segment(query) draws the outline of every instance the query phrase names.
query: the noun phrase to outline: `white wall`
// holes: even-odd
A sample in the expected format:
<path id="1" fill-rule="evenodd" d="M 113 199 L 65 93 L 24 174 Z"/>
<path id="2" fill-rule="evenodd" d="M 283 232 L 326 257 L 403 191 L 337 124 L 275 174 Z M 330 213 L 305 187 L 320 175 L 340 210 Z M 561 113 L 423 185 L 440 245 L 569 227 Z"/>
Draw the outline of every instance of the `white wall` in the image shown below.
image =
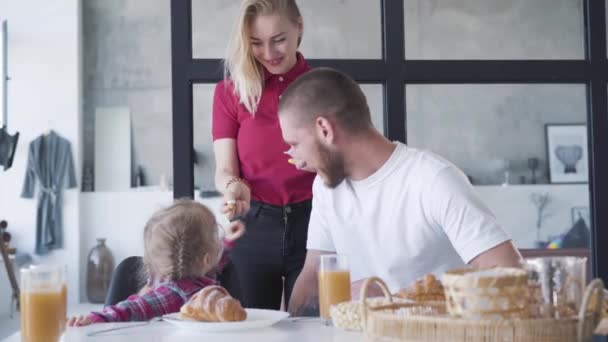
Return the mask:
<path id="1" fill-rule="evenodd" d="M 24 178 L 29 143 L 45 130 L 51 128 L 71 142 L 78 175 L 80 174 L 81 146 L 80 126 L 81 110 L 81 39 L 80 20 L 81 6 L 79 0 L 44 1 L 40 0 L 0 0 L 0 16 L 8 20 L 9 72 L 10 77 L 8 98 L 9 128 L 11 132 L 20 131 L 20 138 L 12 168 L 6 172 L 0 171 L 0 218 L 7 220 L 14 238 L 14 242 L 19 251 L 33 254 L 35 245 L 36 199 L 21 199 L 20 195 Z M 79 190 L 74 189 L 64 192 L 64 248 L 52 252 L 47 256 L 35 259 L 40 262 L 57 263 L 67 263 L 68 269 L 69 301 L 74 301 L 78 296 L 78 261 L 80 236 L 79 223 Z M 0 284 L 0 295 L 6 295 L 4 290 L 8 284 Z"/>
<path id="2" fill-rule="evenodd" d="M 561 184 L 559 185 L 512 185 L 504 187 L 500 186 L 479 186 L 475 187 L 481 199 L 495 215 L 498 221 L 512 237 L 516 246 L 520 248 L 534 248 L 534 242 L 536 238 L 536 225 L 537 213 L 536 208 L 529 198 L 531 193 L 548 194 L 550 199 L 546 207 L 547 216 L 541 227 L 541 239 L 545 241 L 548 237 L 565 233 L 572 225 L 571 211 L 572 207 L 589 207 L 589 189 L 587 184 Z"/>

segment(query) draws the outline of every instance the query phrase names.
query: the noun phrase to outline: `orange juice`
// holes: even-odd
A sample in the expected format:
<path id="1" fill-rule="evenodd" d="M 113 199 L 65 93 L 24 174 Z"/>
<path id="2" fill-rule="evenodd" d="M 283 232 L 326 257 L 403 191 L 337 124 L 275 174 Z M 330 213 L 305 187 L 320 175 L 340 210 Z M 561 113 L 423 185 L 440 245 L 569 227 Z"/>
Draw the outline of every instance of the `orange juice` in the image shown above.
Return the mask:
<path id="1" fill-rule="evenodd" d="M 318 271 L 319 296 L 320 316 L 325 319 L 329 319 L 329 309 L 330 305 L 334 305 L 342 302 L 349 301 L 351 297 L 350 280 L 350 273 L 347 271 Z"/>
<path id="2" fill-rule="evenodd" d="M 67 321 L 67 285 L 64 284 L 61 289 L 61 303 L 63 303 L 62 309 L 63 307 L 63 309 L 62 313 L 60 317 L 62 319 L 61 324 L 61 332 L 62 334 L 65 330 L 66 325 Z"/>
<path id="3" fill-rule="evenodd" d="M 23 342 L 50 342 L 59 341 L 65 327 L 66 311 L 66 299 L 67 289 L 64 284 L 60 291 L 44 290 L 39 290 L 23 291 L 20 296 L 21 312 L 21 334 Z"/>

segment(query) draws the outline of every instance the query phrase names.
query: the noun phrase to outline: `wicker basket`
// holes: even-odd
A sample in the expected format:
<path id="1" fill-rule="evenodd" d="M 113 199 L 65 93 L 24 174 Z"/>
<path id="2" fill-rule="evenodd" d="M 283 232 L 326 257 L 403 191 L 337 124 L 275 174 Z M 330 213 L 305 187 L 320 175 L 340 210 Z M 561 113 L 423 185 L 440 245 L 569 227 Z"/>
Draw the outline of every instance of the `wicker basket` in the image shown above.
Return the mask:
<path id="1" fill-rule="evenodd" d="M 578 317 L 558 319 L 514 319 L 492 320 L 474 320 L 452 317 L 446 314 L 445 308 L 438 304 L 425 303 L 421 304 L 391 304 L 371 308 L 362 300 L 362 317 L 365 322 L 364 329 L 368 341 L 388 342 L 395 341 L 464 341 L 469 342 L 514 341 L 554 342 L 568 341 L 587 342 L 593 340 L 593 333 L 600 319 L 600 304 L 603 299 L 603 283 L 599 278 L 590 283 L 586 290 Z M 387 288 L 382 280 L 374 277 L 367 280 L 362 289 L 361 297 L 364 298 L 372 281 L 378 283 L 381 287 Z M 588 311 L 589 307 L 593 307 L 593 311 Z"/>
<path id="2" fill-rule="evenodd" d="M 331 305 L 329 310 L 333 325 L 342 329 L 354 331 L 362 331 L 363 322 L 361 318 L 361 301 L 349 301 L 347 302 L 343 302 L 335 305 Z M 412 301 L 405 299 L 394 297 L 390 298 L 384 297 L 373 297 L 371 298 L 367 298 L 367 305 L 373 307 L 395 303 L 411 303 Z"/>
<path id="3" fill-rule="evenodd" d="M 450 315 L 470 319 L 497 319 L 530 318 L 528 275 L 525 270 L 518 268 L 492 268 L 484 270 L 463 269 L 448 271 L 442 277 L 442 282 L 446 292 L 447 308 Z"/>

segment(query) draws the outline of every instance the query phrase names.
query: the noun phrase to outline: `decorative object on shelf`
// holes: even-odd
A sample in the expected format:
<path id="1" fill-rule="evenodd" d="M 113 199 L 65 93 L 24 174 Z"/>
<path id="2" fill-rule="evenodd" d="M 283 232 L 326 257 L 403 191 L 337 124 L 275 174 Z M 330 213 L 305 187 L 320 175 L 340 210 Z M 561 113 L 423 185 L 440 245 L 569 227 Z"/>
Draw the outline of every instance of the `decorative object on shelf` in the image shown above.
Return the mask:
<path id="1" fill-rule="evenodd" d="M 571 210 L 571 216 L 572 224 L 575 224 L 579 219 L 583 219 L 587 227 L 591 228 L 590 214 L 589 207 L 585 206 L 578 206 L 576 207 L 572 207 Z"/>
<path id="2" fill-rule="evenodd" d="M 547 244 L 546 242 L 541 240 L 540 236 L 540 232 L 542 227 L 543 221 L 551 215 L 551 214 L 547 212 L 547 206 L 550 201 L 550 197 L 548 193 L 540 193 L 534 192 L 530 194 L 530 200 L 534 205 L 536 209 L 537 216 L 536 225 L 537 234 L 535 244 L 535 248 L 545 248 Z"/>
<path id="3" fill-rule="evenodd" d="M 537 182 L 536 175 L 536 171 L 539 167 L 539 159 L 535 157 L 533 158 L 528 158 L 528 167 L 531 171 L 532 174 L 531 179 L 531 184 L 536 184 Z"/>
<path id="4" fill-rule="evenodd" d="M 476 166 L 475 183 L 471 184 L 480 185 L 504 185 L 508 174 L 510 170 L 510 161 L 505 159 L 496 157 L 497 158 L 491 158 L 484 160 Z"/>
<path id="5" fill-rule="evenodd" d="M 159 187 L 161 191 L 168 191 L 169 189 L 168 180 L 167 182 L 167 177 L 164 172 L 160 174 Z"/>
<path id="6" fill-rule="evenodd" d="M 210 198 L 219 197 L 223 195 L 218 191 L 216 190 L 203 190 L 201 189 L 199 193 L 199 196 L 202 198 Z"/>
<path id="7" fill-rule="evenodd" d="M 82 191 L 85 192 L 90 192 L 94 191 L 94 180 L 93 167 L 90 165 L 85 165 L 83 170 L 82 187 Z"/>
<path id="8" fill-rule="evenodd" d="M 8 225 L 7 221 L 1 219 L 0 224 L 0 243 L 3 243 L 6 250 L 8 254 L 16 254 L 16 248 L 12 247 L 10 247 L 10 242 L 12 237 L 10 233 L 7 230 Z"/>
<path id="9" fill-rule="evenodd" d="M 585 124 L 546 124 L 547 153 L 549 165 L 549 179 L 551 183 L 583 183 L 588 182 L 588 162 L 587 139 L 587 128 Z"/>
<path id="10" fill-rule="evenodd" d="M 559 249 L 563 247 L 563 239 L 565 234 L 560 234 L 562 235 L 554 236 L 550 236 L 548 240 L 549 242 L 546 246 L 547 249 Z"/>
<path id="11" fill-rule="evenodd" d="M 135 175 L 135 187 L 141 187 L 146 185 L 146 180 L 143 166 L 140 165 L 137 167 L 137 171 Z"/>
<path id="12" fill-rule="evenodd" d="M 114 259 L 112 254 L 108 247 L 105 244 L 106 239 L 98 237 L 96 246 L 92 248 L 88 255 L 87 262 L 86 287 L 87 299 L 92 303 L 104 303 L 111 279 L 114 268 Z"/>
<path id="13" fill-rule="evenodd" d="M 503 183 L 501 185 L 504 187 L 508 186 L 510 183 L 510 172 L 509 170 L 505 170 L 503 176 Z"/>
<path id="14" fill-rule="evenodd" d="M 574 224 L 564 235 L 562 242 L 562 248 L 590 248 L 590 232 L 589 227 L 581 216 Z"/>
<path id="15" fill-rule="evenodd" d="M 16 252 L 15 248 L 10 248 L 9 243 L 11 238 L 10 234 L 6 231 L 8 224 L 6 220 L 1 220 L 0 223 L 0 254 L 6 270 L 7 276 L 11 285 L 12 289 L 10 313 L 10 317 L 13 318 L 13 307 L 18 311 L 20 310 L 20 291 L 12 261 L 9 257 L 9 254 L 15 254 Z"/>

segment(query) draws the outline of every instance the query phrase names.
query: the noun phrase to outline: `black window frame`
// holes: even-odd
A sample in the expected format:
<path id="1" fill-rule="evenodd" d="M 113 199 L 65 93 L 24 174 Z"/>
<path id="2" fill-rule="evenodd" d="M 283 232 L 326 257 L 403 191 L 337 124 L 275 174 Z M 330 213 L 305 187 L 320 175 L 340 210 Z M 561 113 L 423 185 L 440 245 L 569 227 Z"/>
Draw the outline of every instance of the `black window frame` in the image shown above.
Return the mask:
<path id="1" fill-rule="evenodd" d="M 607 240 L 608 230 L 601 227 L 608 227 L 608 210 L 602 210 L 601 203 L 608 203 L 608 94 L 608 63 L 606 49 L 606 0 L 584 0 L 585 60 L 405 60 L 404 19 L 404 0 L 380 0 L 381 10 L 383 58 L 377 60 L 355 59 L 308 59 L 310 65 L 333 67 L 345 72 L 361 83 L 383 83 L 385 135 L 392 140 L 407 141 L 406 130 L 407 110 L 405 100 L 405 84 L 514 84 L 539 83 L 568 84 L 577 83 L 587 85 L 587 117 L 589 157 L 589 181 L 592 228 L 592 273 L 608 283 L 608 261 L 601 264 L 600 260 L 608 260 L 608 249 L 602 250 L 598 247 Z M 194 59 L 192 52 L 192 0 L 171 0 L 172 92 L 174 198 L 194 197 L 193 158 L 193 83 L 215 83 L 223 78 L 220 59 Z"/>

